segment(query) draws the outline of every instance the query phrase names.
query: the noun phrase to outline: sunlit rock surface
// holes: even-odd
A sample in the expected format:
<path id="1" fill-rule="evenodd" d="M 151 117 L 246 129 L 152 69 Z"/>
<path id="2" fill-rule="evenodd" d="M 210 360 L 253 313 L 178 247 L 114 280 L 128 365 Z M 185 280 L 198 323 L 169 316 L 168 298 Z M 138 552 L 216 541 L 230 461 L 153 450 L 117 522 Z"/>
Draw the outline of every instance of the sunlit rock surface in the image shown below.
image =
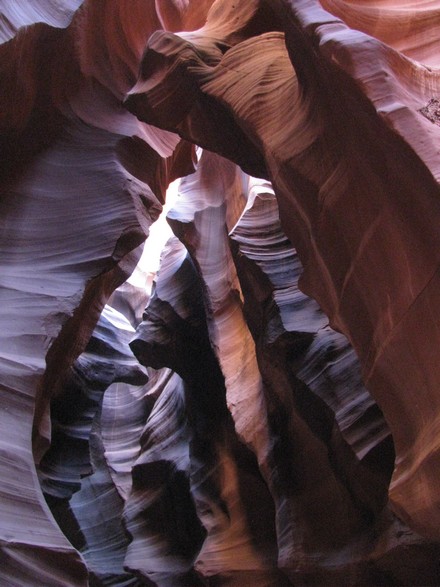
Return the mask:
<path id="1" fill-rule="evenodd" d="M 440 5 L 436 2 L 313 0 L 0 0 L 0 584 L 10 587 L 111 585 L 160 587 L 326 585 L 439 585 L 440 387 L 438 309 L 440 237 Z M 136 267 L 152 223 L 160 216 L 169 183 L 182 176 L 178 195 L 166 216 L 174 234 L 163 249 L 159 270 Z"/>

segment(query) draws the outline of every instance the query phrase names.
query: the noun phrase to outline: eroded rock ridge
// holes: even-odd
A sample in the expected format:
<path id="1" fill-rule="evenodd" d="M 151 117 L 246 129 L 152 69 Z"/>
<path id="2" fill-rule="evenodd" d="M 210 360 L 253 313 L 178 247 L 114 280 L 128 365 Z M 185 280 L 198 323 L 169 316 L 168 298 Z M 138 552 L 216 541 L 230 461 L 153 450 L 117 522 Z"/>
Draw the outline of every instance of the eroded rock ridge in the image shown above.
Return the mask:
<path id="1" fill-rule="evenodd" d="M 440 196 L 440 4 L 327 0 L 32 0 L 12 3 L 0 1 L 0 223 L 0 431 L 0 584 L 10 587 L 71 586 L 240 587 L 438 585 L 440 574 L 440 332 L 439 328 Z M 163 214 L 169 226 L 165 245 L 155 253 L 151 225 Z M 159 265 L 143 269 L 145 261 L 160 253 Z M 170 183 L 178 190 L 171 204 Z"/>

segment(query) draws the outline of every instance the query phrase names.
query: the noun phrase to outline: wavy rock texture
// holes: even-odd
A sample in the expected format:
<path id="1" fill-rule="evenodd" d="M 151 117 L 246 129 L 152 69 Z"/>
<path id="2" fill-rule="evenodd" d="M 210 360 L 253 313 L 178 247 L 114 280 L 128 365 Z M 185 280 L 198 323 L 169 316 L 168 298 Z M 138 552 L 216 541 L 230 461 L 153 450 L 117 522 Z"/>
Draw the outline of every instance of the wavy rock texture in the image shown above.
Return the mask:
<path id="1" fill-rule="evenodd" d="M 366 4 L 358 2 L 329 1 L 323 0 L 321 3 L 324 8 L 342 20 L 352 29 L 356 29 L 380 40 L 405 55 L 426 65 L 435 67 L 439 66 L 440 54 L 439 37 L 437 32 L 440 21 L 438 6 L 436 2 L 424 3 L 419 1 L 414 3 L 377 1 Z"/>
<path id="2" fill-rule="evenodd" d="M 434 2 L 314 0 L 39 0 L 0 2 L 0 293 L 0 561 L 0 583 L 8 587 L 112 585 L 157 587 L 326 585 L 438 585 L 439 569 L 439 381 L 438 285 L 440 198 L 439 29 L 440 7 Z M 138 263 L 151 224 L 160 216 L 168 183 L 182 176 L 179 195 L 167 218 L 176 236 L 166 244 L 150 298 L 151 274 L 125 282 Z"/>
<path id="3" fill-rule="evenodd" d="M 238 438 L 226 402 L 225 379 L 209 339 L 201 282 L 194 265 L 184 247 L 176 240 L 171 240 L 165 252 L 156 288 L 134 341 L 131 346 L 141 362 L 158 368 L 166 366 L 173 369 L 180 377 L 173 375 L 156 403 L 141 439 L 142 450 L 133 470 L 133 491 L 127 502 L 126 511 L 127 528 L 134 538 L 127 557 L 128 567 L 138 569 L 160 585 L 203 585 L 203 577 L 215 576 L 228 585 L 246 585 L 250 579 L 263 585 L 286 584 L 286 578 L 277 571 L 273 504 L 253 454 Z"/>
<path id="4" fill-rule="evenodd" d="M 1 298 L 2 312 L 0 330 L 1 405 L 0 476 L 2 485 L 0 506 L 1 584 L 14 586 L 34 584 L 36 571 L 41 585 L 87 585 L 87 569 L 83 560 L 62 534 L 43 498 L 35 467 L 48 447 L 50 437 L 49 402 L 61 387 L 69 367 L 84 348 L 108 296 L 131 274 L 139 256 L 138 246 L 144 240 L 151 222 L 159 215 L 166 185 L 177 175 L 185 173 L 190 157 L 180 147 L 171 158 L 179 138 L 147 127 L 122 108 L 119 101 L 134 79 L 145 38 L 161 24 L 146 3 L 113 3 L 113 8 L 104 11 L 105 3 L 87 2 L 74 14 L 79 2 L 57 2 L 58 11 L 51 11 L 49 3 L 2 3 L 2 22 L 10 40 L 0 46 L 1 110 Z M 118 33 L 98 38 L 93 32 L 99 24 Z M 137 17 L 128 29 L 120 25 Z"/>
<path id="5" fill-rule="evenodd" d="M 0 41 L 3 43 L 13 38 L 21 27 L 31 25 L 35 23 L 45 23 L 53 27 L 60 28 L 65 28 L 71 21 L 76 10 L 80 7 L 84 0 L 57 0 L 26 2 L 16 2 L 12 3 L 7 0 L 1 0 L 0 5 Z"/>
<path id="6" fill-rule="evenodd" d="M 73 365 L 68 381 L 64 385 L 61 393 L 51 401 L 52 430 L 51 447 L 45 454 L 39 465 L 40 482 L 45 493 L 55 498 L 69 498 L 81 488 L 81 478 L 91 473 L 91 469 L 88 442 L 96 413 L 101 411 L 104 392 L 115 381 L 136 387 L 141 386 L 149 380 L 147 374 L 136 361 L 129 349 L 128 343 L 135 332 L 125 318 L 111 307 L 106 305 L 86 349 Z"/>
<path id="7" fill-rule="evenodd" d="M 418 112 L 439 89 L 439 73 L 406 58 L 379 41 L 355 31 L 311 1 L 295 3 L 273 2 L 273 18 L 265 20 L 266 29 L 282 29 L 251 37 L 256 18 L 264 13 L 265 3 L 250 2 L 226 25 L 218 22 L 221 9 L 234 11 L 233 1 L 214 5 L 205 28 L 194 34 L 155 33 L 143 60 L 151 65 L 142 75 L 126 105 L 141 118 L 175 131 L 240 163 L 246 149 L 240 138 L 243 133 L 260 155 L 260 162 L 252 151 L 248 163 L 261 175 L 261 156 L 277 195 L 283 229 L 297 249 L 304 268 L 300 282 L 302 290 L 316 299 L 330 319 L 330 325 L 346 334 L 360 357 L 364 381 L 382 408 L 393 435 L 397 456 L 389 494 L 394 510 L 416 530 L 431 538 L 439 538 L 436 514 L 438 457 L 438 384 L 431 342 L 438 339 L 434 316 L 438 259 L 439 188 L 437 183 L 439 138 L 438 128 Z M 228 131 L 211 139 L 210 118 L 221 112 Z M 182 100 L 173 108 L 179 75 L 189 89 L 187 101 Z M 238 154 L 228 139 L 235 132 L 241 147 Z M 167 108 L 173 115 L 165 126 Z"/>
<path id="8" fill-rule="evenodd" d="M 394 455 L 387 428 L 377 407 L 362 385 L 356 359 L 345 338 L 327 327 L 327 319 L 316 304 L 298 290 L 297 282 L 302 266 L 280 226 L 276 201 L 270 185 L 240 176 L 230 163 L 204 152 L 196 173 L 182 181 L 177 202 L 168 215 L 170 224 L 190 253 L 200 280 L 210 341 L 224 380 L 224 393 L 238 439 L 255 453 L 260 471 L 270 493 L 265 496 L 265 509 L 275 511 L 276 531 L 269 550 L 278 550 L 278 565 L 294 583 L 347 584 L 347 573 L 354 583 L 372 585 L 390 578 L 412 582 L 420 579 L 419 564 L 432 568 L 423 578 L 428 584 L 436 580 L 435 549 L 405 528 L 384 508 Z M 182 303 L 191 297 L 168 279 L 182 275 L 182 268 L 172 270 L 170 252 L 164 258 L 156 290 L 132 347 L 142 363 L 162 366 L 160 359 L 190 382 L 202 368 L 198 359 L 194 364 L 192 345 L 182 336 L 183 326 L 177 325 L 189 312 Z M 241 562 L 237 548 L 225 567 L 214 563 L 219 546 L 208 534 L 194 567 L 205 575 L 221 575 Z M 416 571 L 405 579 L 395 566 L 403 550 Z M 251 527 L 240 527 L 242 545 L 256 544 Z M 260 581 L 281 582 L 281 576 L 255 575 Z M 163 303 L 166 297 L 179 312 L 179 319 Z M 258 568 L 257 560 L 245 557 L 245 566 Z M 252 433 L 264 421 L 266 429 L 254 437 Z M 227 239 L 227 227 L 234 229 L 230 233 L 238 248 Z M 209 564 L 200 565 L 206 552 L 210 552 Z M 237 574 L 237 586 L 244 583 L 246 575 Z M 249 188 L 246 208 L 237 221 Z M 245 401 L 255 393 L 254 402 Z M 206 375 L 199 376 L 206 386 Z M 351 543 L 350 555 L 344 550 Z M 222 551 L 227 539 L 222 536 Z M 233 345 L 237 339 L 246 344 Z M 192 342 L 197 337 L 186 334 Z M 406 537 L 399 544 L 398 535 Z"/>
<path id="9" fill-rule="evenodd" d="M 179 200 L 168 216 L 173 229 L 189 250 L 199 271 L 205 292 L 211 343 L 215 349 L 225 381 L 227 403 L 239 438 L 256 454 L 259 466 L 275 502 L 279 557 L 278 561 L 281 567 L 290 570 L 296 565 L 307 567 L 309 552 L 315 550 L 311 542 L 322 541 L 320 546 L 338 543 L 356 524 L 357 513 L 344 489 L 329 469 L 325 450 L 297 414 L 285 380 L 276 373 L 274 357 L 266 359 L 272 368 L 265 369 L 265 359 L 259 354 L 243 314 L 240 287 L 228 242 L 227 229 L 235 224 L 243 197 L 242 190 L 243 178 L 239 177 L 234 181 L 234 167 L 205 152 L 200 162 L 198 172 L 182 181 Z M 312 538 L 313 530 L 308 527 L 311 520 L 321 525 L 321 531 Z M 328 504 L 320 497 L 324 487 L 332 502 Z M 316 465 L 311 472 L 306 463 L 313 459 Z M 199 200 L 201 188 L 204 196 L 203 203 Z M 278 464 L 280 456 L 284 460 L 283 467 Z M 300 484 L 295 476 L 302 477 Z M 302 447 L 295 451 L 293 446 Z M 318 489 L 319 495 L 312 495 Z"/>
<path id="10" fill-rule="evenodd" d="M 251 329 L 263 354 L 273 355 L 261 360 L 260 369 L 265 360 L 269 369 L 284 355 L 290 364 L 293 373 L 327 404 L 333 413 L 345 441 L 351 446 L 357 457 L 361 460 L 371 451 L 380 450 L 383 441 L 389 442 L 389 431 L 377 406 L 363 385 L 356 357 L 346 338 L 329 328 L 327 318 L 316 303 L 298 289 L 298 279 L 301 273 L 301 264 L 295 251 L 281 229 L 276 198 L 269 182 L 251 179 L 247 208 L 230 234 L 231 239 L 239 245 L 235 250 L 235 261 L 245 294 L 245 313 Z M 314 410 L 319 410 L 319 403 L 309 405 Z M 284 366 L 283 371 L 290 370 Z"/>
<path id="11" fill-rule="evenodd" d="M 113 386 L 123 387 L 128 397 L 127 389 L 136 390 L 138 395 L 145 395 L 145 385 L 148 380 L 147 373 L 134 358 L 127 344 L 135 332 L 124 316 L 106 305 L 85 351 L 74 364 L 61 394 L 52 400 L 52 442 L 38 468 L 42 488 L 46 499 L 60 526 L 73 545 L 79 549 L 85 560 L 92 581 L 99 581 L 103 584 L 138 585 L 137 579 L 124 571 L 123 564 L 128 542 L 128 538 L 122 525 L 123 502 L 111 477 L 111 461 L 105 450 L 104 429 L 111 438 L 112 423 L 108 421 L 112 413 L 103 400 L 106 389 L 111 393 Z M 127 401 L 118 403 L 121 412 L 126 409 Z"/>

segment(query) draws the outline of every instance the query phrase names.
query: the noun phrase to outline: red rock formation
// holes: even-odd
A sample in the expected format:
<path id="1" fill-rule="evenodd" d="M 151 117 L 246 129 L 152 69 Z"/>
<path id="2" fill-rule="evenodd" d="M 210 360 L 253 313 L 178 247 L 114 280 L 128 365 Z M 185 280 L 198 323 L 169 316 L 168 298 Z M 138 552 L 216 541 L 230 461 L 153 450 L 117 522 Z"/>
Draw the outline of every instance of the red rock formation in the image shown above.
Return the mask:
<path id="1" fill-rule="evenodd" d="M 10 586 L 169 585 L 434 585 L 438 583 L 439 498 L 438 289 L 440 138 L 437 5 L 304 0 L 116 0 L 0 2 L 0 210 L 1 226 L 0 287 L 3 311 L 0 318 L 0 583 Z M 159 216 L 169 182 L 194 171 L 191 142 L 205 149 L 195 172 L 182 181 L 179 198 L 167 217 L 177 237 L 168 243 L 142 323 L 138 325 L 143 294 L 129 285 L 112 294 L 134 269 L 151 223 Z M 135 365 L 127 340 L 139 326 L 131 348 L 150 374 Z M 93 331 L 108 298 L 125 318 L 109 308 Z"/>
<path id="2" fill-rule="evenodd" d="M 131 345 L 141 362 L 158 367 L 172 367 L 182 379 L 171 379 L 154 408 L 143 435 L 141 453 L 133 469 L 133 491 L 126 505 L 127 526 L 134 538 L 127 555 L 127 566 L 138 569 L 158 584 L 203 585 L 203 577 L 229 577 L 228 585 L 244 585 L 251 575 L 261 584 L 288 584 L 277 568 L 275 531 L 272 500 L 259 471 L 255 457 L 238 438 L 226 402 L 239 401 L 238 394 L 250 389 L 259 372 L 245 363 L 234 387 L 224 377 L 225 362 L 219 362 L 210 343 L 208 331 L 213 325 L 206 321 L 202 287 L 195 268 L 182 244 L 175 240 L 170 242 L 163 261 L 155 292 L 148 306 L 137 336 Z M 242 405 L 242 416 L 250 425 L 256 421 L 248 416 L 256 407 L 249 405 L 246 409 Z M 223 264 L 213 263 L 221 279 Z M 238 356 L 230 350 L 229 361 L 236 363 Z M 217 339 L 224 348 L 224 336 Z M 226 343 L 234 338 L 229 336 Z"/>
<path id="3" fill-rule="evenodd" d="M 297 280 L 301 268 L 290 260 L 295 254 L 280 228 L 275 201 L 270 187 L 253 182 L 246 210 L 236 223 L 239 201 L 243 207 L 246 179 L 234 184 L 234 166 L 205 153 L 200 161 L 197 173 L 182 181 L 179 198 L 168 216 L 171 225 L 190 253 L 201 279 L 211 343 L 223 372 L 226 398 L 238 437 L 256 454 L 259 467 L 270 492 L 264 509 L 275 506 L 276 536 L 272 539 L 278 551 L 278 565 L 293 582 L 320 581 L 324 584 L 345 584 L 347 573 L 351 573 L 354 582 L 371 585 L 389 575 L 401 581 L 394 562 L 403 548 L 417 569 L 419 552 L 424 552 L 425 562 L 431 560 L 430 547 L 406 529 L 384 508 L 393 455 L 387 442 L 387 431 L 375 404 L 360 384 L 357 364 L 343 337 L 330 330 L 318 307 L 297 290 Z M 201 368 L 189 358 L 183 360 L 189 342 L 176 336 L 181 327 L 172 326 L 170 312 L 155 305 L 154 318 L 148 307 L 139 338 L 131 345 L 143 363 L 152 364 L 160 356 L 167 366 L 181 370 L 180 361 L 185 360 L 184 380 L 192 379 Z M 220 544 L 210 544 L 210 564 L 199 566 L 205 545 L 195 566 L 206 575 L 226 573 L 226 568 L 213 563 Z M 163 284 L 155 296 L 172 296 L 174 306 L 178 308 L 189 295 L 179 294 L 179 287 Z M 234 249 L 235 266 L 231 262 L 226 228 L 234 226 L 231 236 L 240 246 Z M 228 560 L 228 571 L 238 570 L 242 558 L 237 550 Z M 241 527 L 241 544 L 255 543 L 250 529 Z M 255 202 L 257 192 L 263 194 L 267 203 L 257 217 L 258 206 Z M 159 316 L 166 320 L 165 338 L 157 338 Z M 163 280 L 178 274 L 165 265 Z M 237 574 L 231 584 L 243 584 L 243 575 Z M 282 299 L 295 304 L 296 309 L 282 307 Z M 404 532 L 406 537 L 404 543 L 396 540 L 395 535 Z M 247 558 L 247 564 L 259 568 L 258 561 Z M 353 552 L 343 554 L 348 543 L 352 544 Z M 224 535 L 221 550 L 227 549 L 228 540 Z M 338 378 L 346 381 L 338 391 Z M 231 284 L 235 283 L 236 294 L 231 295 Z M 244 309 L 237 272 L 244 295 Z M 363 442 L 358 435 L 361 430 L 366 436 Z M 170 350 L 159 352 L 158 345 Z M 321 373 L 327 374 L 320 384 Z M 280 270 L 274 262 L 279 259 Z"/>
<path id="4" fill-rule="evenodd" d="M 127 105 L 141 118 L 176 131 L 241 163 L 242 153 L 237 156 L 225 134 L 211 139 L 211 128 L 205 121 L 220 109 L 231 133 L 244 134 L 264 158 L 278 198 L 282 227 L 297 248 L 304 268 L 300 287 L 319 302 L 334 327 L 348 335 L 361 360 L 364 380 L 381 406 L 393 433 L 398 457 L 389 495 L 396 512 L 424 535 L 438 538 L 438 522 L 431 512 L 438 500 L 436 488 L 438 408 L 435 360 L 430 349 L 437 335 L 432 313 L 435 302 L 440 191 L 433 175 L 437 176 L 439 135 L 435 126 L 417 112 L 438 89 L 439 74 L 406 59 L 378 41 L 355 32 L 311 2 L 270 4 L 279 20 L 266 20 L 266 28 L 283 30 L 250 36 L 244 22 L 254 22 L 265 3 L 247 2 L 245 18 L 219 25 L 215 4 L 204 29 L 195 34 L 155 33 L 143 60 L 150 65 L 144 82 L 144 70 Z M 179 100 L 179 109 L 172 108 L 178 74 L 191 90 L 188 101 Z M 397 116 L 396 106 L 377 104 L 381 117 L 375 109 L 379 90 L 388 91 L 387 100 L 403 100 L 402 113 Z M 390 81 L 379 86 L 375 81 L 375 71 L 386 71 Z M 174 114 L 170 124 L 164 125 L 167 108 Z M 224 55 L 219 49 L 219 40 L 226 45 Z M 369 66 L 362 60 L 366 54 L 373 64 Z M 235 3 L 223 2 L 233 12 Z M 174 67 L 177 54 L 179 68 Z"/>

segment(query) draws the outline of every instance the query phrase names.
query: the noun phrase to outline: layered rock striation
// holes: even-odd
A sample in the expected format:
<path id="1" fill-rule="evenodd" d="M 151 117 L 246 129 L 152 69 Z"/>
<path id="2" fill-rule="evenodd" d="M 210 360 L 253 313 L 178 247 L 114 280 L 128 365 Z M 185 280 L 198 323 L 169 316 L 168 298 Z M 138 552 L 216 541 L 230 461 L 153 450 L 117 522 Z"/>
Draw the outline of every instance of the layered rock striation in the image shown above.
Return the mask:
<path id="1" fill-rule="evenodd" d="M 439 195 L 438 178 L 438 128 L 418 112 L 438 89 L 439 73 L 409 60 L 381 42 L 351 31 L 345 24 L 312 3 L 247 3 L 226 26 L 221 18 L 225 10 L 235 11 L 234 2 L 214 5 L 204 28 L 192 34 L 155 33 L 143 60 L 149 64 L 147 77 L 142 74 L 126 105 L 141 118 L 177 132 L 240 163 L 246 146 L 241 136 L 252 142 L 251 169 L 271 179 L 277 196 L 283 230 L 297 249 L 303 265 L 301 289 L 316 299 L 329 318 L 332 326 L 347 335 L 361 360 L 363 378 L 384 412 L 392 432 L 398 456 L 389 495 L 396 511 L 415 528 L 438 539 L 438 524 L 424 505 L 437 503 L 434 461 L 437 454 L 437 386 L 429 347 L 436 336 L 432 313 L 437 270 Z M 232 145 L 226 133 L 212 138 L 208 121 L 219 113 L 237 139 Z M 171 108 L 178 94 L 176 82 L 178 75 L 186 80 L 188 100 L 179 99 L 179 110 Z M 375 71 L 386 73 L 387 83 L 376 82 Z M 257 20 L 268 32 L 252 35 Z M 378 86 L 387 93 L 388 104 L 378 98 Z M 368 55 L 373 64 L 369 71 L 364 60 Z M 165 114 L 169 107 L 174 117 L 168 120 Z"/>
<path id="2" fill-rule="evenodd" d="M 438 25 L 440 8 L 437 4 L 324 0 L 186 0 L 0 2 L 0 219 L 0 429 L 0 584 L 10 587 L 111 585 L 160 587 L 326 585 L 438 585 L 439 569 L 439 399 L 438 266 L 440 210 Z M 125 281 L 135 269 L 151 227 L 162 211 L 169 183 L 182 177 L 176 200 L 166 214 L 173 235 L 163 249 L 158 272 L 132 283 Z"/>
<path id="3" fill-rule="evenodd" d="M 161 209 L 166 186 L 173 177 L 173 159 L 181 175 L 191 160 L 180 147 L 172 157 L 179 138 L 139 123 L 119 102 L 134 80 L 144 39 L 161 24 L 146 4 L 118 3 L 104 13 L 108 29 L 118 31 L 103 38 L 94 35 L 106 3 L 86 2 L 77 10 L 79 2 L 58 3 L 58 13 L 42 2 L 9 4 L 2 8 L 2 25 L 7 29 L 0 47 L 1 107 L 1 302 L 2 308 L 0 333 L 1 406 L 0 475 L 2 482 L 0 509 L 2 556 L 0 582 L 6 585 L 33 584 L 37 568 L 40 585 L 87 585 L 87 567 L 60 530 L 43 498 L 35 467 L 49 446 L 51 431 L 49 412 L 50 399 L 58 394 L 70 366 L 85 347 L 109 294 L 129 276 L 139 257 L 140 246 Z M 124 17 L 130 28 L 119 27 Z M 64 564 L 53 563 L 61 555 Z"/>

